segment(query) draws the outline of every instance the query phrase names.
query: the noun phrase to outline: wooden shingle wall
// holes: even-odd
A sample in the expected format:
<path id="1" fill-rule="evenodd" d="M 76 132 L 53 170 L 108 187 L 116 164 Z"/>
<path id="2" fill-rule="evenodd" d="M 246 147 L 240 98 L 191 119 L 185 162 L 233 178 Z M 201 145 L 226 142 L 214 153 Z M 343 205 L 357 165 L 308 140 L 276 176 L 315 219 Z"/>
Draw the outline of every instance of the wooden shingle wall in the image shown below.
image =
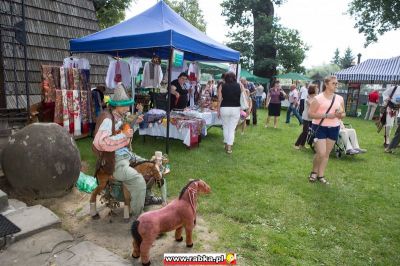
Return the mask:
<path id="1" fill-rule="evenodd" d="M 61 66 L 63 59 L 69 56 L 69 39 L 78 38 L 98 31 L 99 29 L 93 4 L 91 0 L 25 0 L 25 9 L 27 40 L 27 60 L 29 90 L 31 95 L 41 95 L 40 82 L 41 82 L 40 65 L 57 65 Z M 25 95 L 24 57 L 23 46 L 13 42 L 13 33 L 10 31 L 2 31 L 2 63 L 4 70 L 4 81 L 0 85 L 1 93 L 7 95 L 7 108 L 16 108 L 15 90 L 15 75 L 16 77 L 16 86 L 20 94 Z M 91 81 L 92 85 L 103 84 L 105 79 L 108 63 L 106 56 L 91 54 L 79 54 L 75 56 L 87 58 L 91 65 Z M 11 8 L 14 10 L 14 14 L 21 15 L 21 0 L 5 0 L 0 2 L 0 24 L 11 26 L 20 21 L 20 18 L 9 15 Z M 31 105 L 41 100 L 40 97 L 36 96 L 31 96 Z M 22 97 L 18 107 L 26 106 L 26 97 Z M 14 66 L 16 70 L 14 73 Z"/>

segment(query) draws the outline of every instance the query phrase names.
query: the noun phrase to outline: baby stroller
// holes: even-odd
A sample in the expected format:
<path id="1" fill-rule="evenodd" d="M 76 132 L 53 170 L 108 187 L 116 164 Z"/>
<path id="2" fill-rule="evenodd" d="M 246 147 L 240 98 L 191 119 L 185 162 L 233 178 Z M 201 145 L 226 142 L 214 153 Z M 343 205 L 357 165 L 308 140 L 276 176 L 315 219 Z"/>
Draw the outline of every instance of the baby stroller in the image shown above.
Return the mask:
<path id="1" fill-rule="evenodd" d="M 341 135 L 339 133 L 339 137 L 335 144 L 331 152 L 335 154 L 336 158 L 341 158 L 343 154 L 346 154 L 346 148 L 342 139 Z M 315 150 L 314 146 L 315 142 L 314 136 L 315 134 L 312 128 L 310 127 L 308 131 L 308 134 L 306 140 L 307 143 L 310 147 L 315 154 Z M 351 128 L 353 127 L 349 124 L 345 124 L 345 127 L 347 128 Z"/>

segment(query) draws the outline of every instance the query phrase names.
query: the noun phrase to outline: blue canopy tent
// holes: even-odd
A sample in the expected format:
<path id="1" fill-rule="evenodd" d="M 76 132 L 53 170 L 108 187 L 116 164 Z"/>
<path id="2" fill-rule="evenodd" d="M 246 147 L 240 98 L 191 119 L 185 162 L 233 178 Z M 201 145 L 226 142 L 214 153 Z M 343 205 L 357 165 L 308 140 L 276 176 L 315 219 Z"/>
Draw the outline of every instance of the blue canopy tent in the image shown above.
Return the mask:
<path id="1" fill-rule="evenodd" d="M 70 40 L 70 51 L 73 53 L 96 53 L 105 54 L 113 56 L 125 57 L 130 56 L 151 58 L 153 55 L 157 55 L 164 59 L 169 59 L 169 65 L 172 65 L 172 59 L 173 49 L 177 49 L 184 52 L 184 59 L 190 61 L 202 61 L 231 62 L 235 63 L 239 62 L 240 57 L 240 53 L 211 39 L 177 14 L 163 1 L 159 1 L 157 4 L 140 14 L 130 19 L 111 27 L 87 36 L 81 38 Z M 166 146 L 166 154 L 169 150 L 170 89 L 171 79 L 171 68 L 169 68 L 168 85 L 167 131 Z"/>

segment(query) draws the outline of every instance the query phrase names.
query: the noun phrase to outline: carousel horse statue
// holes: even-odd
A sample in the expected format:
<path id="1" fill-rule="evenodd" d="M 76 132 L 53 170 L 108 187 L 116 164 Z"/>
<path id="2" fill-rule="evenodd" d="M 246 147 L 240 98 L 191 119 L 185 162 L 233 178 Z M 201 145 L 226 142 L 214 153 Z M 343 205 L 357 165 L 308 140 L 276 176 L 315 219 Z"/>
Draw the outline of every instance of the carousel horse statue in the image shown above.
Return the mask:
<path id="1" fill-rule="evenodd" d="M 183 228 L 185 229 L 186 239 L 186 246 L 190 248 L 193 247 L 192 235 L 192 231 L 196 223 L 197 198 L 198 194 L 206 194 L 211 192 L 209 185 L 202 180 L 198 179 L 190 181 L 180 192 L 179 198 L 174 200 L 164 207 L 160 209 L 141 214 L 136 221 L 134 221 L 131 227 L 131 232 L 133 239 L 133 248 L 132 257 L 137 258 L 141 257 L 142 265 L 150 265 L 150 256 L 149 254 L 152 244 L 160 233 L 176 230 L 175 233 L 175 240 L 179 242 L 183 241 L 182 232 Z"/>
<path id="2" fill-rule="evenodd" d="M 151 196 L 146 196 L 145 205 L 154 204 L 161 204 L 166 205 L 167 196 L 166 189 L 166 181 L 164 177 L 169 171 L 164 165 L 169 161 L 164 155 L 161 158 L 153 156 L 152 160 L 135 160 L 130 162 L 130 166 L 142 175 L 146 183 L 147 194 Z M 101 196 L 100 201 L 113 212 L 115 208 L 120 207 L 120 202 L 124 202 L 124 220 L 129 222 L 130 204 L 131 196 L 129 192 L 123 184 L 123 182 L 115 180 L 112 175 L 106 174 L 100 169 L 95 176 L 97 178 L 98 184 L 96 188 L 91 194 L 90 202 L 96 202 L 97 195 L 104 191 L 103 195 Z M 158 197 L 152 196 L 151 190 L 155 183 L 160 188 L 162 197 Z M 97 214 L 91 217 L 94 219 L 98 219 L 101 217 Z"/>

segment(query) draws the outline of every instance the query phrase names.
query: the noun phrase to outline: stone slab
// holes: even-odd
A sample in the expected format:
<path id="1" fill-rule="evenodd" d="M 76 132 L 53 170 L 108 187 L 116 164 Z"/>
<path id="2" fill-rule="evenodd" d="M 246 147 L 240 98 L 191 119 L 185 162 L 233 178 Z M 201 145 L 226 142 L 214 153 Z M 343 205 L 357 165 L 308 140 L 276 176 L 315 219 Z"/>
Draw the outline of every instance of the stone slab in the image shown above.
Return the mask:
<path id="1" fill-rule="evenodd" d="M 48 261 L 52 259 L 55 253 L 73 246 L 73 237 L 66 231 L 59 229 L 49 229 L 22 240 L 13 244 L 4 251 L 0 253 L 0 265 L 8 265 L 12 266 L 27 265 L 31 266 L 48 265 Z"/>
<path id="2" fill-rule="evenodd" d="M 84 241 L 55 255 L 52 260 L 51 263 L 55 265 L 72 266 L 131 266 L 132 262 L 124 259 L 102 247 L 88 241 Z"/>
<path id="3" fill-rule="evenodd" d="M 62 224 L 58 216 L 48 209 L 40 205 L 36 205 L 31 207 L 19 209 L 6 215 L 7 218 L 21 229 L 21 232 L 14 235 L 16 241 L 20 240 L 27 237 L 51 228 L 58 227 Z"/>
<path id="4" fill-rule="evenodd" d="M 4 192 L 1 190 L 0 191 L 0 212 L 4 211 L 6 208 L 7 210 L 8 204 L 9 206 L 8 201 L 8 195 Z"/>

